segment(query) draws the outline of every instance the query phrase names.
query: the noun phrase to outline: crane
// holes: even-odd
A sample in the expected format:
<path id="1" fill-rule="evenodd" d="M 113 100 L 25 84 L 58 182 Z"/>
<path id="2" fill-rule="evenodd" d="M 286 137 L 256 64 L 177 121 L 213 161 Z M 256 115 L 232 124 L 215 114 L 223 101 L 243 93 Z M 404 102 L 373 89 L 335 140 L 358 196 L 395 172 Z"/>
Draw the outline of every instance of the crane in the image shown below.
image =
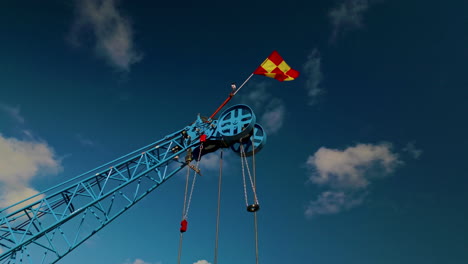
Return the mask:
<path id="1" fill-rule="evenodd" d="M 249 156 L 261 150 L 266 141 L 266 132 L 256 121 L 255 114 L 249 106 L 240 104 L 226 109 L 217 120 L 198 116 L 193 123 L 153 143 L 59 184 L 40 193 L 8 207 L 0 210 L 0 264 L 29 263 L 56 263 L 122 214 L 186 166 L 198 171 L 192 164 L 192 156 L 199 157 L 223 148 L 229 148 L 239 155 Z"/>

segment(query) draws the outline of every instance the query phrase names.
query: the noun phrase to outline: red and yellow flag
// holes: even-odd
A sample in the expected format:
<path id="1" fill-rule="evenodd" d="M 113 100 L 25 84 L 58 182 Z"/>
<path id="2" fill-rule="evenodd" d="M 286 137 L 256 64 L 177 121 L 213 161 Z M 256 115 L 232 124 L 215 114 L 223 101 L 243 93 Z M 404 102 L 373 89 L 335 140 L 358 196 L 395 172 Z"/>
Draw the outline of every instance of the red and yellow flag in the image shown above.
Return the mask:
<path id="1" fill-rule="evenodd" d="M 284 60 L 277 51 L 273 51 L 269 57 L 254 71 L 254 74 L 263 75 L 268 77 L 277 79 L 279 81 L 290 81 L 295 79 L 299 76 L 299 72 L 291 68 Z"/>

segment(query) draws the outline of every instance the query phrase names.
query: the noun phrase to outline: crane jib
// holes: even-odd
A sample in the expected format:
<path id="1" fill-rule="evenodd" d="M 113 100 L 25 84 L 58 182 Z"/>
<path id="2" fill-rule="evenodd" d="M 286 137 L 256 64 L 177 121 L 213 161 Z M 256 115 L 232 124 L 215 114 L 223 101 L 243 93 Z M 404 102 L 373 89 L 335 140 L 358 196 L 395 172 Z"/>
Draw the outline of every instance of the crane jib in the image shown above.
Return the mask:
<path id="1" fill-rule="evenodd" d="M 37 195 L 24 200 L 0 211 L 0 263 L 55 263 L 111 222 L 183 168 L 192 162 L 192 157 L 202 156 L 222 148 L 229 148 L 240 155 L 239 144 L 243 145 L 244 152 L 258 152 L 265 143 L 266 137 L 262 127 L 257 124 L 255 114 L 247 105 L 235 105 L 224 111 L 218 120 L 204 119 L 198 116 L 194 123 L 155 142 L 51 188 Z"/>

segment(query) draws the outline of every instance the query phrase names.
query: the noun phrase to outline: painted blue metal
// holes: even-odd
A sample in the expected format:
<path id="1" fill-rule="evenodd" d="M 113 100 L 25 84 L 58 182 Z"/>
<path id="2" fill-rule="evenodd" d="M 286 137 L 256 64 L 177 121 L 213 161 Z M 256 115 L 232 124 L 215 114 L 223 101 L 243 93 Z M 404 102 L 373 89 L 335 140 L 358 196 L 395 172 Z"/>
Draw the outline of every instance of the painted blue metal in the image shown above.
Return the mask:
<path id="1" fill-rule="evenodd" d="M 231 148 L 236 154 L 240 156 L 242 154 L 241 153 L 240 147 L 242 143 L 245 153 L 246 158 L 247 157 L 251 156 L 255 153 L 257 153 L 263 148 L 266 143 L 267 139 L 267 136 L 263 128 L 263 127 L 258 124 L 255 124 L 253 132 L 250 137 L 245 137 L 237 142 L 232 143 Z"/>
<path id="2" fill-rule="evenodd" d="M 256 121 L 256 117 L 251 108 L 246 105 L 234 105 L 224 111 L 220 118 L 218 122 L 219 129 L 218 130 L 221 135 L 227 140 L 236 141 L 248 135 L 252 130 L 254 126 Z"/>
<path id="3" fill-rule="evenodd" d="M 252 133 L 255 116 L 249 107 L 242 105 L 231 107 L 219 120 L 203 120 L 199 115 L 194 123 L 151 144 L 78 176 L 0 211 L 0 263 L 55 263 L 123 213 L 191 162 L 187 153 L 195 153 L 203 143 L 203 155 L 217 149 L 230 147 L 234 138 L 238 139 Z M 200 143 L 200 135 L 207 135 L 207 142 Z"/>

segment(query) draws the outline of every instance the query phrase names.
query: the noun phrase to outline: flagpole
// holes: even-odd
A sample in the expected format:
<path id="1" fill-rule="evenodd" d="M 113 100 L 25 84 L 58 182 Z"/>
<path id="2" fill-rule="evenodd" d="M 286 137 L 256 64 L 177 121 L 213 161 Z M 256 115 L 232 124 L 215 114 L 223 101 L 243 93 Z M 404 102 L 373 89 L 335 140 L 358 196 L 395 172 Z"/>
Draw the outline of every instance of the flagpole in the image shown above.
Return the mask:
<path id="1" fill-rule="evenodd" d="M 238 92 L 252 77 L 254 74 L 252 73 L 242 84 L 238 89 L 233 92 L 230 93 L 228 97 L 216 110 L 209 118 L 210 119 L 211 119 L 227 104 Z"/>
<path id="2" fill-rule="evenodd" d="M 252 73 L 244 82 L 234 93 L 235 96 L 241 88 L 251 79 L 254 74 Z"/>

